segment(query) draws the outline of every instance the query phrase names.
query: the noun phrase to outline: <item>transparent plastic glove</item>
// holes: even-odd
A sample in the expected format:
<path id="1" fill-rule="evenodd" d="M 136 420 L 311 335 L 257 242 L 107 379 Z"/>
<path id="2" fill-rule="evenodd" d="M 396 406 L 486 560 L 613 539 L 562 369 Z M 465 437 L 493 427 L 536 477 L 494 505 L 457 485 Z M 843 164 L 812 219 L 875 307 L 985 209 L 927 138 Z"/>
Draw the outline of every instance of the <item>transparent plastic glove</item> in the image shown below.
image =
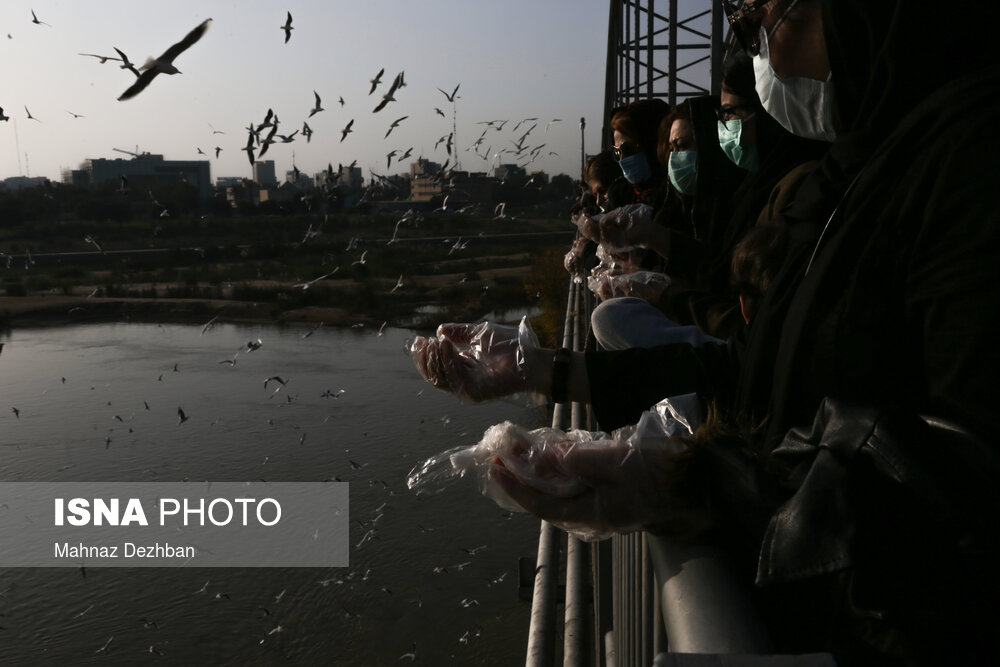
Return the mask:
<path id="1" fill-rule="evenodd" d="M 651 302 L 656 302 L 670 283 L 669 277 L 664 274 L 645 271 L 619 275 L 611 275 L 605 274 L 591 275 L 588 279 L 588 288 L 602 299 L 631 296 L 644 299 Z"/>
<path id="2" fill-rule="evenodd" d="M 440 324 L 435 338 L 418 337 L 407 343 L 408 350 L 421 375 L 435 387 L 455 394 L 462 402 L 475 403 L 526 391 L 524 367 L 524 350 L 529 347 L 539 348 L 537 338 L 524 317 L 518 327 L 487 322 L 468 324 Z"/>
<path id="3" fill-rule="evenodd" d="M 582 283 L 587 275 L 588 272 L 597 262 L 595 255 L 596 246 L 593 242 L 584 237 L 579 237 L 573 243 L 571 248 L 564 257 L 564 266 L 575 282 Z"/>
<path id="4" fill-rule="evenodd" d="M 626 252 L 611 252 L 603 246 L 597 246 L 596 256 L 599 261 L 598 267 L 603 267 L 607 272 L 615 275 L 639 271 L 643 257 L 643 250 L 637 248 Z"/>
<path id="5" fill-rule="evenodd" d="M 576 215 L 573 220 L 583 235 L 607 248 L 610 253 L 625 252 L 641 246 L 648 240 L 653 214 L 652 207 L 645 204 L 630 204 L 610 211 L 604 214 L 592 216 Z"/>
<path id="6" fill-rule="evenodd" d="M 573 494 L 554 494 L 507 466 L 503 459 L 491 461 L 489 476 L 506 495 L 524 509 L 586 540 L 604 539 L 614 533 L 624 533 L 647 529 L 665 523 L 674 512 L 675 463 L 682 454 L 672 451 L 673 441 L 662 440 L 636 447 L 626 441 L 615 439 L 600 439 L 570 445 L 558 444 L 546 451 L 546 467 L 559 470 L 562 475 L 576 480 Z"/>
<path id="7" fill-rule="evenodd" d="M 530 431 L 507 421 L 488 428 L 479 444 L 469 447 L 457 447 L 429 459 L 412 470 L 408 477 L 408 487 L 412 489 L 442 482 L 454 477 L 474 476 L 482 493 L 507 510 L 524 511 L 492 481 L 488 472 L 494 461 L 499 462 L 536 487 L 556 497 L 572 497 L 586 490 L 578 480 L 561 467 L 561 447 L 571 447 L 577 443 L 591 441 L 596 437 L 607 437 L 605 433 L 574 430 L 567 433 L 555 428 L 541 428 Z"/>
<path id="8" fill-rule="evenodd" d="M 408 488 L 424 487 L 454 477 L 475 476 L 481 492 L 506 509 L 527 510 L 586 540 L 602 539 L 614 533 L 653 528 L 676 531 L 687 530 L 706 513 L 683 482 L 679 484 L 688 455 L 685 442 L 671 437 L 689 436 L 697 425 L 698 403 L 694 394 L 665 400 L 644 413 L 637 425 L 617 430 L 612 437 L 604 433 L 576 430 L 566 433 L 550 427 L 528 431 L 507 421 L 489 428 L 476 446 L 455 448 L 430 459 L 410 472 Z"/>

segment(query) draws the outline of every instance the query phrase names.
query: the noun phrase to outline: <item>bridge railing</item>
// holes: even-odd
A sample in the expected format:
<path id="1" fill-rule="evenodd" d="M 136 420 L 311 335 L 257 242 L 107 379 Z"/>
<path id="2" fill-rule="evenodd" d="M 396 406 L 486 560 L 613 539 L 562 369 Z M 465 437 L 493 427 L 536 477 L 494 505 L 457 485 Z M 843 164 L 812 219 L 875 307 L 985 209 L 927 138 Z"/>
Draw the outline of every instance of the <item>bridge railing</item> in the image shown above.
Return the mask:
<path id="1" fill-rule="evenodd" d="M 683 654 L 766 654 L 771 650 L 767 634 L 720 553 L 706 546 L 679 547 L 664 538 L 646 533 L 634 533 L 588 544 L 544 521 L 541 525 L 532 589 L 532 607 L 525 665 L 532 667 L 548 667 L 552 665 L 625 667 L 653 665 L 658 655 L 670 653 L 676 665 Z M 588 337 L 592 295 L 583 286 L 571 281 L 563 331 L 563 347 L 583 351 Z M 593 428 L 586 406 L 575 403 L 554 405 L 552 426 L 558 428 Z M 560 604 L 564 610 L 561 622 L 558 615 Z"/>

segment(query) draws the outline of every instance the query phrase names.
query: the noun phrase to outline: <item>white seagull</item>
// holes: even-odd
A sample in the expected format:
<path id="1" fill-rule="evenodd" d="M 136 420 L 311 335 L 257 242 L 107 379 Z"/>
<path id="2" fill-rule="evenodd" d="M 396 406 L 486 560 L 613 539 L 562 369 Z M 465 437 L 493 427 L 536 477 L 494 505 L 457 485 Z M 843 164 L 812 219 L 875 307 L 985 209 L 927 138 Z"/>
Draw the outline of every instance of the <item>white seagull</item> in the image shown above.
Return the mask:
<path id="1" fill-rule="evenodd" d="M 141 75 L 118 99 L 123 100 L 132 98 L 148 86 L 155 76 L 161 73 L 173 75 L 180 72 L 173 64 L 173 60 L 179 55 L 199 40 L 207 30 L 212 20 L 210 17 L 190 31 L 181 41 L 171 46 L 158 59 L 148 58 L 142 69 Z"/>
<path id="2" fill-rule="evenodd" d="M 79 53 L 79 55 L 86 56 L 94 57 L 99 59 L 100 64 L 104 64 L 109 60 L 119 61 L 121 59 L 97 54 Z"/>
<path id="3" fill-rule="evenodd" d="M 299 283 L 292 286 L 293 288 L 298 287 L 302 288 L 303 291 L 307 290 L 314 284 L 334 274 L 339 270 L 339 266 L 332 271 L 319 277 L 304 283 Z"/>

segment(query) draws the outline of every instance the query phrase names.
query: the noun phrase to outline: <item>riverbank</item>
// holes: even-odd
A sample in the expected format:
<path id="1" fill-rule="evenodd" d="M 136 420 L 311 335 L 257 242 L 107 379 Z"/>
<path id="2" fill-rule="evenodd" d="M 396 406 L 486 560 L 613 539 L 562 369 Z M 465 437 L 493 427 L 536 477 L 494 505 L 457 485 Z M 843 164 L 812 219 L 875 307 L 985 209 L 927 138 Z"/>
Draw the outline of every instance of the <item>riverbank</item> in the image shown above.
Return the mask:
<path id="1" fill-rule="evenodd" d="M 475 282 L 463 281 L 470 289 L 459 291 L 449 288 L 463 279 L 461 275 L 421 276 L 419 288 L 402 287 L 397 293 L 401 298 L 390 301 L 386 299 L 377 308 L 361 308 L 355 300 L 342 305 L 322 304 L 294 306 L 277 301 L 255 301 L 233 298 L 117 297 L 71 295 L 46 293 L 23 296 L 0 296 L 0 324 L 9 328 L 64 325 L 86 322 L 131 321 L 185 323 L 206 323 L 214 317 L 226 322 L 314 326 L 320 323 L 329 326 L 380 326 L 384 321 L 396 327 L 434 328 L 441 317 L 465 321 L 478 319 L 496 307 L 488 297 L 490 283 L 515 280 L 520 283 L 531 274 L 532 266 L 525 265 L 484 271 Z M 374 292 L 382 298 L 394 293 L 390 286 Z M 350 281 L 331 281 L 330 284 L 350 285 Z"/>

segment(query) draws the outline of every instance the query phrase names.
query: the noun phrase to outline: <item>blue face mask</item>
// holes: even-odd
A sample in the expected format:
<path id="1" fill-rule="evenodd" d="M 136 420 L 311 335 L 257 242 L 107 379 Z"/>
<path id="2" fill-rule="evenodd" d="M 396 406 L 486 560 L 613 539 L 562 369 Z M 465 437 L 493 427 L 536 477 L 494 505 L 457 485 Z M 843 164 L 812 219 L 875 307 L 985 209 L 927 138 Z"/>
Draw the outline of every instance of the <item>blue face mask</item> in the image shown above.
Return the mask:
<path id="1" fill-rule="evenodd" d="M 756 145 L 752 145 L 746 148 L 740 145 L 742 128 L 742 118 L 728 121 L 718 121 L 718 135 L 720 147 L 725 155 L 737 166 L 745 170 L 754 171 L 759 167 L 759 158 Z"/>
<path id="2" fill-rule="evenodd" d="M 697 150 L 681 151 L 671 151 L 668 163 L 668 174 L 670 181 L 677 190 L 684 194 L 694 194 L 697 172 Z"/>
<path id="3" fill-rule="evenodd" d="M 633 185 L 638 185 L 647 181 L 651 178 L 651 171 L 646 157 L 644 153 L 640 152 L 618 161 L 620 166 L 626 179 Z"/>

